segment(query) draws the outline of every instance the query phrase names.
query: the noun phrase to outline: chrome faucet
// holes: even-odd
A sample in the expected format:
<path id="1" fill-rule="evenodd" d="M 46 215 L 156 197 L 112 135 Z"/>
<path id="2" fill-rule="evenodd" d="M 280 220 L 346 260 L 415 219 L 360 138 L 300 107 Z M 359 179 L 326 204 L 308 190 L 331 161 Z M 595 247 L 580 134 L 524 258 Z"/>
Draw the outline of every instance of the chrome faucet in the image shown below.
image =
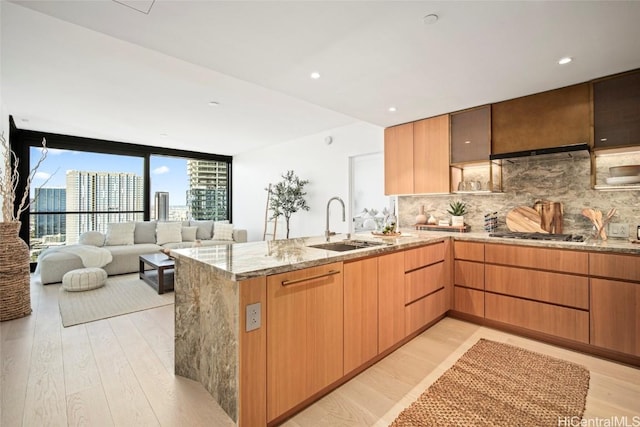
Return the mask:
<path id="1" fill-rule="evenodd" d="M 329 228 L 329 211 L 330 205 L 333 200 L 335 200 L 339 201 L 342 206 L 342 220 L 344 223 L 346 219 L 345 206 L 345 205 L 343 201 L 340 197 L 335 196 L 330 199 L 329 200 L 327 204 L 326 213 L 326 226 L 325 233 L 326 241 L 329 242 L 331 236 L 336 234 L 335 232 L 331 232 Z"/>

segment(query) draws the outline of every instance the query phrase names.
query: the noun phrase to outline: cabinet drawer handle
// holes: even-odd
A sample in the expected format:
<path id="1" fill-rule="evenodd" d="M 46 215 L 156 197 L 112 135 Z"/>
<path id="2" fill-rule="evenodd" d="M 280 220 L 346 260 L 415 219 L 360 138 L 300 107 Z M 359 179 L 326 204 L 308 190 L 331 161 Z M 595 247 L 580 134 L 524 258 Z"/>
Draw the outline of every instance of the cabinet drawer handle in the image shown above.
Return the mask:
<path id="1" fill-rule="evenodd" d="M 281 282 L 282 287 L 283 286 L 287 286 L 307 281 L 320 278 L 329 276 L 340 273 L 340 271 L 336 270 L 330 270 L 330 271 L 320 274 L 299 279 L 289 280 L 285 280 Z"/>

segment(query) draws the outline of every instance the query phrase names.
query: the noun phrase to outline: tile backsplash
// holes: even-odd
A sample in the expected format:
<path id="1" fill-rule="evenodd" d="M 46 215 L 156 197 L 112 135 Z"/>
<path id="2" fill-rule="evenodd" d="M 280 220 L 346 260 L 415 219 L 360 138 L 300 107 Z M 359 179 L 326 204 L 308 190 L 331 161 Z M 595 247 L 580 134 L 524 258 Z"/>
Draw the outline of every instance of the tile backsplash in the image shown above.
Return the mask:
<path id="1" fill-rule="evenodd" d="M 469 212 L 465 216 L 465 223 L 471 226 L 471 231 L 484 231 L 484 214 L 497 212 L 498 220 L 498 230 L 507 230 L 505 223 L 506 214 L 512 209 L 518 206 L 532 206 L 536 200 L 547 200 L 563 203 L 564 211 L 563 232 L 587 235 L 592 234 L 592 223 L 580 213 L 584 207 L 601 210 L 605 215 L 610 208 L 617 208 L 617 213 L 612 222 L 629 224 L 631 238 L 636 236 L 636 228 L 640 223 L 640 190 L 610 191 L 599 191 L 590 188 L 590 158 L 570 158 L 559 160 L 520 159 L 517 163 L 503 162 L 503 193 L 453 194 L 398 196 L 399 225 L 411 229 L 422 204 L 427 215 L 431 214 L 438 219 L 445 219 L 451 216 L 446 212 L 451 201 L 461 200 L 467 203 Z M 625 154 L 623 159 L 598 157 L 597 184 L 603 183 L 608 174 L 609 166 L 620 164 L 640 164 L 640 153 Z"/>

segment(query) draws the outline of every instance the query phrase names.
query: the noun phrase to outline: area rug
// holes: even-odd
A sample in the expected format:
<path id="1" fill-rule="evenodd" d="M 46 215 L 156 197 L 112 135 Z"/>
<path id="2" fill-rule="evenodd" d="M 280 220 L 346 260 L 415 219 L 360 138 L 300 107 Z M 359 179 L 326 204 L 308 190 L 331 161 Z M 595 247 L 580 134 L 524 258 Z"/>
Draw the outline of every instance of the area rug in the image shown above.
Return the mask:
<path id="1" fill-rule="evenodd" d="M 145 310 L 174 303 L 174 293 L 170 292 L 160 295 L 146 283 L 139 279 L 137 273 L 126 275 L 109 277 L 103 287 L 89 291 L 77 292 L 68 292 L 60 288 L 58 302 L 63 325 L 66 327 L 139 311 Z"/>
<path id="2" fill-rule="evenodd" d="M 402 411 L 391 426 L 395 427 L 406 426 L 530 426 L 534 427 L 566 425 L 567 420 L 580 420 L 584 411 L 590 376 L 588 370 L 579 365 L 536 353 L 513 346 L 481 339 L 469 350 L 410 406 Z"/>

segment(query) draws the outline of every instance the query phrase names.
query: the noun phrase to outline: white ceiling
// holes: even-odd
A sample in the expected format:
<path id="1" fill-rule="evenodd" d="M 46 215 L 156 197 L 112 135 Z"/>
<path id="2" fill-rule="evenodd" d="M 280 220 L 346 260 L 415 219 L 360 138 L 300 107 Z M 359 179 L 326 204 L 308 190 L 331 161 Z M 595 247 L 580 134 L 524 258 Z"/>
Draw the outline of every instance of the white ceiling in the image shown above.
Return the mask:
<path id="1" fill-rule="evenodd" d="M 640 67 L 640 1 L 530 1 L 442 1 L 191 1 L 147 0 L 41 1 L 2 2 L 2 102 L 7 113 L 14 115 L 17 127 L 231 155 L 339 127 L 361 120 L 383 127 L 580 82 Z M 422 17 L 433 12 L 440 17 L 436 24 L 425 25 Z M 556 61 L 563 56 L 573 56 L 574 62 L 561 67 Z M 308 77 L 313 70 L 322 74 L 317 81 Z M 221 103 L 216 107 L 207 106 L 209 100 Z M 390 106 L 398 107 L 395 113 L 388 112 Z"/>

